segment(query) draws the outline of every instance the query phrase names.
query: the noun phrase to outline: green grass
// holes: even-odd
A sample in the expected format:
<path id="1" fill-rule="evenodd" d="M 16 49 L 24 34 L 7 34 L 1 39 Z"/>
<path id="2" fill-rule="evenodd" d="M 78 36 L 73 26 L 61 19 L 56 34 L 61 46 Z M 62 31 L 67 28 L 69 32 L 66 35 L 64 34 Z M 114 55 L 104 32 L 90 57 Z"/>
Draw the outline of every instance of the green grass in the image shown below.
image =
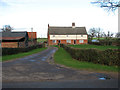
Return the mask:
<path id="1" fill-rule="evenodd" d="M 28 52 L 15 54 L 11 55 L 2 56 L 2 61 L 5 61 L 13 59 L 19 58 L 30 55 L 36 53 L 37 53 L 46 49 L 47 48 L 37 48 L 39 49 L 35 49 L 33 50 Z"/>
<path id="2" fill-rule="evenodd" d="M 105 50 L 110 48 L 111 49 L 116 49 L 120 48 L 120 47 L 116 46 L 104 46 L 92 45 L 86 44 L 88 45 L 84 44 L 81 44 L 83 45 L 69 45 L 70 47 L 81 48 L 87 48 L 85 49 L 91 48 L 95 48 L 101 50 Z"/>
<path id="3" fill-rule="evenodd" d="M 78 69 L 85 69 L 89 70 L 102 71 L 112 71 L 117 72 L 118 70 L 118 68 L 114 66 L 108 66 L 97 64 L 86 62 L 84 62 L 73 59 L 72 58 L 69 53 L 66 52 L 63 48 L 59 48 L 58 50 L 54 55 L 55 64 L 56 63 L 61 64 L 66 66 Z"/>
<path id="4" fill-rule="evenodd" d="M 106 39 L 104 38 L 98 38 L 101 40 Z M 94 37 L 93 39 L 97 40 L 99 39 Z"/>
<path id="5" fill-rule="evenodd" d="M 47 41 L 47 38 L 37 38 L 37 42 L 42 42 Z"/>

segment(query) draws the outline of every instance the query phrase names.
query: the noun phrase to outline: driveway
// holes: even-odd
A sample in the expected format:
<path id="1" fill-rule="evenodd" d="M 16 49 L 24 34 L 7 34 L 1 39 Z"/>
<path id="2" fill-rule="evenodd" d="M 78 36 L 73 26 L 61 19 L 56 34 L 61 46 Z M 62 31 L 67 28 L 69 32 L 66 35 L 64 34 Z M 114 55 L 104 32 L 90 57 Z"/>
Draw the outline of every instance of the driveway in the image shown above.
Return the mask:
<path id="1" fill-rule="evenodd" d="M 116 88 L 118 87 L 118 83 L 117 78 L 113 77 L 112 76 L 108 74 L 92 72 L 83 70 L 78 70 L 64 67 L 60 65 L 55 64 L 53 59 L 53 55 L 57 49 L 58 48 L 53 47 L 49 47 L 49 48 L 39 53 L 28 56 L 21 58 L 5 62 L 2 63 L 2 72 L 3 88 L 22 88 L 20 87 L 27 88 L 48 88 L 46 87 L 55 88 L 55 87 L 72 88 L 78 87 L 85 88 L 95 88 L 93 87 L 102 88 Z M 101 77 L 110 77 L 106 80 L 102 80 L 98 79 Z"/>

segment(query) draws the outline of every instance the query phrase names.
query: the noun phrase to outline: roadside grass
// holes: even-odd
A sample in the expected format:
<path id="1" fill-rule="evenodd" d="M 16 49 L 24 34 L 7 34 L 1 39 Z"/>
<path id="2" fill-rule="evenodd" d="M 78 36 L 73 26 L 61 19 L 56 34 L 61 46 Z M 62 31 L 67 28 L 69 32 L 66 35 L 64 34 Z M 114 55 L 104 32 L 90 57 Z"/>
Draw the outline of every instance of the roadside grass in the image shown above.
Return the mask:
<path id="1" fill-rule="evenodd" d="M 78 69 L 92 70 L 99 71 L 108 71 L 117 72 L 118 71 L 118 67 L 112 66 L 108 66 L 97 64 L 92 63 L 90 62 L 86 62 L 80 61 L 73 59 L 72 58 L 68 52 L 67 52 L 62 48 L 58 48 L 58 49 L 54 55 L 55 64 L 56 63 L 61 64 L 66 66 Z"/>
<path id="2" fill-rule="evenodd" d="M 5 61 L 13 59 L 19 58 L 30 55 L 36 53 L 40 52 L 48 48 L 37 48 L 39 49 L 35 49 L 28 52 L 21 53 L 10 55 L 8 55 L 2 56 L 2 61 Z"/>
<path id="3" fill-rule="evenodd" d="M 37 38 L 37 42 L 42 42 L 47 41 L 47 38 Z"/>
<path id="4" fill-rule="evenodd" d="M 116 49 L 120 48 L 120 46 L 102 46 L 94 45 L 86 44 L 82 44 L 80 45 L 69 45 L 70 47 L 79 48 L 83 48 L 87 49 L 94 48 L 101 50 L 112 49 Z"/>

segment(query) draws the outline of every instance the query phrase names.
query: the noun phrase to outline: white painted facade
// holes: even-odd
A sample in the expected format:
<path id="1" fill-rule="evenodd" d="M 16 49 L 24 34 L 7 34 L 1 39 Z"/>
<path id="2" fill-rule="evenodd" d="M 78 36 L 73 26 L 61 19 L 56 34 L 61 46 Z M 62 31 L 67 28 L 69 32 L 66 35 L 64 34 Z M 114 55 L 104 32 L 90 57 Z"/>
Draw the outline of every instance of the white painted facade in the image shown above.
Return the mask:
<path id="1" fill-rule="evenodd" d="M 80 39 L 87 39 L 87 35 L 50 35 L 50 40 L 67 40 Z"/>

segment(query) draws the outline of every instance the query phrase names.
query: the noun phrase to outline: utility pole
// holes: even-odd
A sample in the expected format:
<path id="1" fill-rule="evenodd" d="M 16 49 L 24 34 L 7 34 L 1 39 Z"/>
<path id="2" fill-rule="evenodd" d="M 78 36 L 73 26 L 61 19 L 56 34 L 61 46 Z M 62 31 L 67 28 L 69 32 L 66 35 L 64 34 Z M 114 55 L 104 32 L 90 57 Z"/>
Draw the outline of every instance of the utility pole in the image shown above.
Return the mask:
<path id="1" fill-rule="evenodd" d="M 33 45 L 33 26 L 31 29 L 31 41 Z"/>

